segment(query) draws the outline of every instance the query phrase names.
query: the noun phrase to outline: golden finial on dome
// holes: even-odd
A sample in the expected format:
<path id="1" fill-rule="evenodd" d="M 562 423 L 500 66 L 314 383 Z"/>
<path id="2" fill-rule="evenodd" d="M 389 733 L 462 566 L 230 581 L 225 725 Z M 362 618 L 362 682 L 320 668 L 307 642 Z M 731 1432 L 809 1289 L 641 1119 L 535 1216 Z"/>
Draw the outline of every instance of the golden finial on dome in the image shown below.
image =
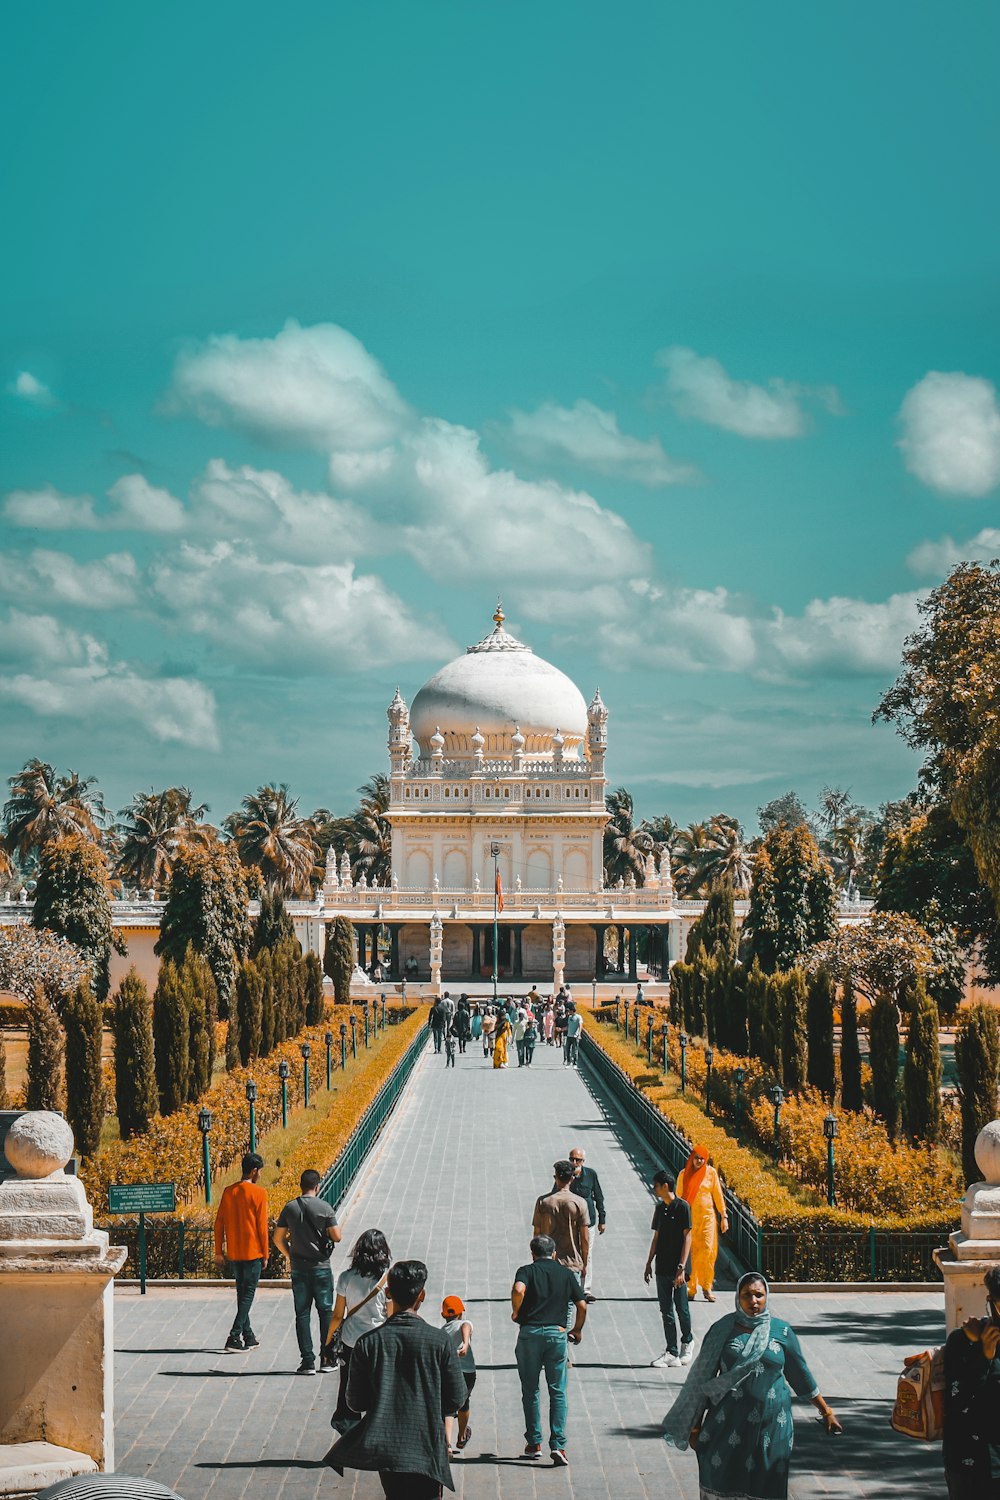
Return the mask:
<path id="1" fill-rule="evenodd" d="M 505 620 L 505 615 L 502 608 L 502 602 L 498 595 L 497 609 L 492 617 L 498 629 L 502 627 Z"/>

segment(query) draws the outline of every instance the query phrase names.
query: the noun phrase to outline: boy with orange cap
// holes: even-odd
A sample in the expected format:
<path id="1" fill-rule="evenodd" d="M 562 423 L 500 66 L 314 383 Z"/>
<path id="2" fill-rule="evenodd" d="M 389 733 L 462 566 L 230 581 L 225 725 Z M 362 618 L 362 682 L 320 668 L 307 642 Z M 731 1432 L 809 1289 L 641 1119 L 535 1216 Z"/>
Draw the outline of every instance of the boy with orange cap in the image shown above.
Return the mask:
<path id="1" fill-rule="evenodd" d="M 726 1207 L 717 1171 L 708 1162 L 709 1151 L 705 1146 L 694 1144 L 678 1184 L 678 1194 L 690 1205 L 692 1234 L 691 1245 L 691 1272 L 688 1282 L 688 1297 L 693 1300 L 700 1284 L 706 1301 L 716 1301 L 712 1290 L 718 1249 L 719 1219 L 723 1235 L 728 1229 Z"/>
<path id="2" fill-rule="evenodd" d="M 465 1447 L 473 1434 L 469 1420 L 472 1389 L 476 1382 L 476 1364 L 471 1345 L 473 1325 L 465 1316 L 465 1307 L 461 1298 L 452 1294 L 444 1298 L 441 1309 L 444 1333 L 453 1341 L 466 1384 L 466 1399 L 463 1408 L 457 1412 L 457 1443 L 455 1437 L 456 1417 L 445 1418 L 445 1430 L 450 1458 Z"/>

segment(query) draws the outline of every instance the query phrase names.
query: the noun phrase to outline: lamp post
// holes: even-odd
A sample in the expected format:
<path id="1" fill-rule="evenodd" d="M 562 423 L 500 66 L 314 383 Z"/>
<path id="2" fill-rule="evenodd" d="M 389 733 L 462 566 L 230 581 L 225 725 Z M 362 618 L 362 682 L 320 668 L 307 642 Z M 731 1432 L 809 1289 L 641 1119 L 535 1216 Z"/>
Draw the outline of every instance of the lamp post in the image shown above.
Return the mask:
<path id="1" fill-rule="evenodd" d="M 629 1001 L 627 996 L 623 1002 L 624 1026 L 624 1031 L 625 1039 L 627 1042 L 629 1035 Z"/>
<path id="2" fill-rule="evenodd" d="M 249 1108 L 249 1136 L 250 1152 L 256 1152 L 257 1145 L 256 1114 L 257 1086 L 251 1078 L 246 1085 L 246 1097 Z"/>
<path id="3" fill-rule="evenodd" d="M 343 1071 L 346 1067 L 346 1044 L 347 1026 L 346 1022 L 341 1021 L 339 1026 L 340 1034 L 341 1058 L 341 1068 Z"/>
<path id="4" fill-rule="evenodd" d="M 834 1207 L 836 1202 L 834 1178 L 835 1168 L 835 1140 L 838 1134 L 838 1122 L 832 1111 L 824 1117 L 823 1128 L 827 1143 L 827 1201 L 830 1208 Z"/>
<path id="5" fill-rule="evenodd" d="M 654 1018 L 651 1012 L 647 1022 L 647 1060 L 649 1065 L 652 1066 L 653 1056 L 653 1040 Z"/>
<path id="6" fill-rule="evenodd" d="M 705 1051 L 706 1074 L 705 1095 L 706 1114 L 711 1114 L 711 1089 L 712 1071 L 714 1063 L 714 1048 L 708 1047 Z"/>
<path id="7" fill-rule="evenodd" d="M 780 1159 L 780 1116 L 784 1095 L 780 1084 L 776 1084 L 770 1092 L 774 1107 L 774 1122 L 773 1127 L 775 1160 Z"/>
<path id="8" fill-rule="evenodd" d="M 281 1084 L 282 1129 L 286 1129 L 288 1122 L 288 1081 L 290 1070 L 287 1059 L 282 1059 L 278 1065 L 278 1074 Z"/>
<path id="9" fill-rule="evenodd" d="M 616 1026 L 619 1031 L 621 1030 L 622 1021 L 621 1012 L 621 999 L 620 994 L 615 994 L 615 1010 Z"/>
<path id="10" fill-rule="evenodd" d="M 369 1048 L 370 1026 L 370 1015 L 368 1002 L 366 999 L 363 1003 L 364 1035 L 364 1043 L 366 1048 Z"/>
<path id="11" fill-rule="evenodd" d="M 208 1108 L 202 1107 L 198 1114 L 198 1127 L 202 1135 L 203 1155 L 203 1165 L 206 1205 L 210 1205 L 212 1200 L 209 1134 L 212 1124 L 212 1114 Z"/>
<path id="12" fill-rule="evenodd" d="M 634 1038 L 636 1047 L 638 1047 L 640 1042 L 640 1008 L 638 998 L 634 1003 Z"/>
<path id="13" fill-rule="evenodd" d="M 324 1039 L 326 1050 L 326 1087 L 328 1092 L 332 1086 L 332 1048 L 334 1040 L 333 1031 L 327 1030 L 324 1035 Z"/>
<path id="14" fill-rule="evenodd" d="M 498 966 L 498 911 L 500 884 L 499 875 L 499 858 L 501 850 L 500 843 L 493 841 L 490 846 L 490 854 L 494 863 L 493 934 L 492 980 L 493 1004 L 497 1004 Z"/>
<path id="15" fill-rule="evenodd" d="M 743 1104 L 743 1088 L 746 1074 L 744 1067 L 740 1066 L 735 1069 L 736 1099 L 736 1122 L 737 1136 L 739 1136 L 742 1126 Z"/>
<path id="16" fill-rule="evenodd" d="M 384 992 L 381 995 L 381 1024 L 383 1032 L 384 1032 L 386 1025 L 386 1016 L 387 998 Z"/>
<path id="17" fill-rule="evenodd" d="M 679 1043 L 681 1051 L 681 1089 L 682 1095 L 686 1090 L 686 1050 L 688 1046 L 689 1039 L 686 1033 L 682 1032 L 679 1037 Z"/>
<path id="18" fill-rule="evenodd" d="M 307 1042 L 303 1042 L 300 1047 L 300 1051 L 303 1059 L 304 1067 L 304 1104 L 305 1108 L 309 1108 L 310 1088 L 310 1075 L 309 1060 L 311 1053 L 311 1044 Z"/>
<path id="19" fill-rule="evenodd" d="M 356 1059 L 357 1055 L 357 1019 L 353 1011 L 350 1016 L 352 1059 Z"/>
<path id="20" fill-rule="evenodd" d="M 663 1021 L 662 1026 L 662 1071 L 665 1075 L 669 1070 L 669 1055 L 668 1050 L 669 1024 Z"/>

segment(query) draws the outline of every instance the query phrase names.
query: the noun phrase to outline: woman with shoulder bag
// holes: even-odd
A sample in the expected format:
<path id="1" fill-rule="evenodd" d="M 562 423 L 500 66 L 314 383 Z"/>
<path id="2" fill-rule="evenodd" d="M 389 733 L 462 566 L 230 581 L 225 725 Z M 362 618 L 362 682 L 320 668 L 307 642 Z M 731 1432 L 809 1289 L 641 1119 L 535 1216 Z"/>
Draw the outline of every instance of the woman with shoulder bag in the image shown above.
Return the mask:
<path id="1" fill-rule="evenodd" d="M 949 1335 L 944 1348 L 944 1400 L 943 1455 L 949 1500 L 1000 1500 L 1000 1266 L 991 1266 L 985 1274 L 986 1318 L 971 1318 Z"/>
<path id="2" fill-rule="evenodd" d="M 339 1363 L 340 1376 L 337 1405 L 330 1424 L 343 1435 L 360 1419 L 347 1405 L 346 1394 L 351 1358 L 355 1344 L 362 1334 L 383 1324 L 387 1317 L 385 1288 L 387 1272 L 391 1263 L 391 1253 L 385 1236 L 378 1229 L 370 1229 L 360 1235 L 353 1248 L 349 1267 L 339 1277 L 336 1284 L 336 1299 L 325 1345 L 321 1368 L 331 1370 Z"/>

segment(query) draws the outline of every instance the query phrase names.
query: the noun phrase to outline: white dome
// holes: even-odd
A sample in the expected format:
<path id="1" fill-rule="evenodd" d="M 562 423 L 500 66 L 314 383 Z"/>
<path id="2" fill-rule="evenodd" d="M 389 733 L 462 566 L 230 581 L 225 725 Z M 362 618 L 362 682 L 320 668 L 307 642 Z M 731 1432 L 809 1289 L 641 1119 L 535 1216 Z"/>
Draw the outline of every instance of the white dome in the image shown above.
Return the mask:
<path id="1" fill-rule="evenodd" d="M 556 730 L 564 737 L 563 758 L 575 758 L 587 731 L 587 707 L 581 692 L 569 678 L 503 629 L 503 612 L 498 608 L 492 634 L 438 671 L 415 695 L 410 715 L 412 731 L 424 756 L 430 754 L 431 740 L 438 728 L 445 741 L 445 756 L 460 759 L 473 754 L 472 740 L 477 728 L 485 740 L 485 756 L 511 755 L 515 727 L 519 725 L 526 755 L 551 755 Z"/>

